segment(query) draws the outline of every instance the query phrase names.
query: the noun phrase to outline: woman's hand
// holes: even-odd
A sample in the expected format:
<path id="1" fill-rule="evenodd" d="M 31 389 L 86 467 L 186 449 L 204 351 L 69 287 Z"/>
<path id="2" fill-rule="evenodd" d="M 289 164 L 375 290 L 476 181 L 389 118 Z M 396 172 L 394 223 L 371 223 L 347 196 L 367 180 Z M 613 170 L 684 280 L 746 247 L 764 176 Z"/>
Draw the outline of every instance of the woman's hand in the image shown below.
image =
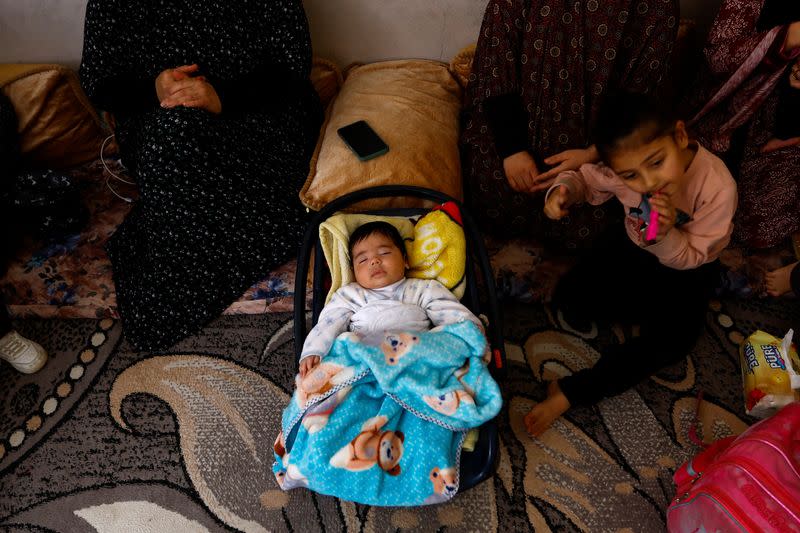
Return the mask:
<path id="1" fill-rule="evenodd" d="M 308 372 L 318 365 L 321 359 L 319 355 L 312 355 L 305 358 L 300 362 L 299 373 L 301 378 L 305 377 Z"/>
<path id="2" fill-rule="evenodd" d="M 592 163 L 599 161 L 599 155 L 595 146 L 593 145 L 584 149 L 572 149 L 566 150 L 545 159 L 544 163 L 553 167 L 541 174 L 538 179 L 544 181 L 551 180 L 556 177 L 559 173 L 580 168 L 583 164 Z"/>
<path id="3" fill-rule="evenodd" d="M 793 138 L 785 139 L 771 138 L 768 142 L 763 145 L 760 150 L 760 153 L 765 154 L 774 152 L 778 150 L 791 147 L 800 146 L 800 137 L 791 137 Z"/>
<path id="4" fill-rule="evenodd" d="M 658 229 L 656 238 L 656 242 L 660 242 L 675 225 L 677 217 L 677 212 L 669 196 L 662 194 L 657 194 L 649 199 L 650 208 L 655 210 L 658 214 Z"/>
<path id="5" fill-rule="evenodd" d="M 532 156 L 526 151 L 521 151 L 506 157 L 503 161 L 503 168 L 508 181 L 512 189 L 518 192 L 531 192 L 536 183 L 538 174 L 538 169 Z"/>
<path id="6" fill-rule="evenodd" d="M 172 69 L 167 69 L 161 72 L 157 77 L 155 81 L 156 92 L 159 102 L 161 102 L 174 91 L 175 84 L 179 81 L 190 78 L 192 74 L 197 73 L 200 67 L 196 64 L 180 66 Z M 204 79 L 202 76 L 197 79 Z"/>
<path id="7" fill-rule="evenodd" d="M 548 197 L 544 207 L 544 212 L 547 217 L 553 220 L 559 220 L 568 214 L 569 200 L 569 189 L 564 185 L 560 185 Z"/>
<path id="8" fill-rule="evenodd" d="M 165 108 L 171 108 L 177 106 L 200 108 L 215 114 L 219 114 L 222 109 L 221 100 L 212 85 L 202 78 L 189 78 L 177 81 L 172 85 L 170 93 L 166 97 L 161 100 L 161 106 Z"/>

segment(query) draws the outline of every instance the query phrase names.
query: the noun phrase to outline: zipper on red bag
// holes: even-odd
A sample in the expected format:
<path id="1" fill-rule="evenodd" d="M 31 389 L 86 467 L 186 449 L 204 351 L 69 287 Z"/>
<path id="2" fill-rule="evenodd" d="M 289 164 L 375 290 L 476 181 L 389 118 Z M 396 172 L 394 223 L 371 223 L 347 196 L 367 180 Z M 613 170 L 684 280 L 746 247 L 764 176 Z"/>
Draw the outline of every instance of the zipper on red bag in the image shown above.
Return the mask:
<path id="1" fill-rule="evenodd" d="M 713 462 L 688 483 L 684 483 L 679 489 L 679 493 L 688 494 L 695 483 L 700 480 L 701 476 L 705 476 L 716 469 L 724 465 L 729 465 L 746 473 L 752 480 L 756 481 L 765 488 L 787 509 L 794 515 L 795 520 L 800 520 L 800 506 L 794 505 L 795 499 L 784 490 L 781 484 L 775 482 L 772 475 L 767 475 L 766 471 L 758 464 L 740 456 L 736 459 L 742 462 L 736 462 L 729 460 Z M 701 494 L 705 494 L 725 506 L 729 514 L 742 525 L 748 525 L 749 529 L 754 527 L 747 516 L 741 516 L 738 511 L 740 507 L 733 503 L 728 496 L 716 490 L 711 486 L 698 488 L 698 493 L 689 500 L 680 500 L 681 504 L 695 500 Z M 800 479 L 800 475 L 788 456 L 781 450 L 780 446 L 767 439 L 755 438 L 750 437 L 746 440 L 767 445 L 779 454 L 784 460 L 789 469 Z M 755 473 L 760 474 L 761 478 L 753 475 Z"/>
<path id="2" fill-rule="evenodd" d="M 757 480 L 760 479 L 767 481 L 764 485 L 768 487 L 773 493 L 778 492 L 784 499 L 780 501 L 794 502 L 795 498 L 790 494 L 785 491 L 780 483 L 771 483 L 774 479 L 772 475 L 767 473 L 758 463 L 754 462 L 742 455 L 737 455 L 736 460 L 727 459 L 721 461 L 715 460 L 702 471 L 697 474 L 689 483 L 681 486 L 684 492 L 691 489 L 686 486 L 690 487 L 704 474 L 714 469 L 717 465 L 726 464 L 737 466 L 742 470 L 750 474 L 750 477 Z M 749 437 L 746 441 L 758 443 L 769 447 L 782 458 L 790 471 L 800 480 L 800 474 L 795 467 L 792 461 L 781 448 L 780 445 L 775 443 L 768 439 L 753 437 Z M 761 474 L 761 478 L 752 475 L 750 471 L 737 463 L 737 459 L 748 465 L 754 470 Z M 792 510 L 800 521 L 800 506 Z M 735 449 L 735 445 L 724 452 L 728 453 Z M 689 465 L 691 468 L 691 460 Z"/>
<path id="3" fill-rule="evenodd" d="M 789 468 L 795 475 L 800 480 L 800 473 L 795 467 L 794 461 L 787 455 L 781 447 L 779 443 L 774 443 L 771 439 L 754 437 L 749 437 L 751 438 L 746 439 L 747 441 L 756 442 L 769 446 L 771 448 L 784 459 Z"/>
<path id="4" fill-rule="evenodd" d="M 698 475 L 692 482 L 681 487 L 683 493 L 688 494 L 695 482 L 722 466 L 727 465 L 742 471 L 752 480 L 763 486 L 768 492 L 793 514 L 795 520 L 800 520 L 800 507 L 793 505 L 795 499 L 785 491 L 780 484 L 775 482 L 772 476 L 767 474 L 761 466 L 749 460 L 738 457 L 736 462 L 729 460 L 715 462 Z M 681 503 L 687 503 L 694 500 L 701 494 L 705 494 L 723 505 L 727 511 L 741 524 L 751 530 L 755 528 L 748 516 L 743 516 L 738 512 L 740 507 L 736 504 L 726 495 L 716 490 L 712 483 L 708 487 L 699 487 L 697 493 L 689 500 L 682 500 Z M 752 439 L 758 442 L 765 442 L 758 439 Z M 796 472 L 789 461 L 790 468 Z M 784 459 L 789 459 L 781 452 Z M 760 478 L 753 474 L 759 474 Z"/>
<path id="5" fill-rule="evenodd" d="M 721 465 L 728 464 L 737 467 L 746 473 L 750 478 L 766 488 L 769 493 L 793 514 L 795 520 L 800 522 L 800 506 L 797 505 L 793 496 L 787 493 L 780 483 L 775 482 L 774 478 L 770 475 L 758 464 L 746 459 L 740 457 L 736 460 L 742 462 L 723 461 L 717 464 Z M 760 474 L 758 477 L 754 473 Z"/>
<path id="6" fill-rule="evenodd" d="M 781 483 L 775 482 L 773 475 L 767 475 L 766 470 L 759 464 L 741 455 L 740 459 L 761 475 L 760 478 L 753 476 L 747 469 L 741 468 L 755 479 L 763 480 L 762 483 L 773 494 L 778 494 L 782 497 L 778 500 L 784 503 L 785 507 L 790 508 L 796 519 L 800 522 L 800 506 L 796 505 L 796 501 L 796 497 L 786 491 Z M 791 458 L 784 452 L 779 444 L 773 442 L 769 439 L 754 437 L 746 439 L 751 442 L 756 442 L 769 447 L 782 458 L 787 470 L 792 472 L 797 479 L 800 480 L 800 474 L 795 467 Z M 730 461 L 722 461 L 725 463 L 730 463 Z M 791 503 L 795 505 L 789 505 Z"/>
<path id="7" fill-rule="evenodd" d="M 725 494 L 716 490 L 713 486 L 698 489 L 697 493 L 693 495 L 690 499 L 682 500 L 672 509 L 676 509 L 679 506 L 686 505 L 694 501 L 699 497 L 704 496 L 708 497 L 718 505 L 742 527 L 747 531 L 753 531 L 757 530 L 750 520 L 748 516 L 742 516 L 739 511 L 740 507 L 736 504 Z"/>

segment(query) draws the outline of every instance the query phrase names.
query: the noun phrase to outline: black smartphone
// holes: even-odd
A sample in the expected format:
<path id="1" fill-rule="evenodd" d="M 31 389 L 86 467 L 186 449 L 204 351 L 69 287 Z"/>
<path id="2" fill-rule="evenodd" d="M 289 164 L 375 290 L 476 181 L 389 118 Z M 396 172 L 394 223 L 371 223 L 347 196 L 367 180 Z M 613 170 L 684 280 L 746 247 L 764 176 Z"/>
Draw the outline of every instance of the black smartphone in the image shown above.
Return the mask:
<path id="1" fill-rule="evenodd" d="M 357 156 L 362 161 L 366 161 L 387 153 L 389 149 L 388 146 L 369 125 L 366 121 L 361 120 L 342 127 L 337 130 L 339 135 L 344 142 Z"/>

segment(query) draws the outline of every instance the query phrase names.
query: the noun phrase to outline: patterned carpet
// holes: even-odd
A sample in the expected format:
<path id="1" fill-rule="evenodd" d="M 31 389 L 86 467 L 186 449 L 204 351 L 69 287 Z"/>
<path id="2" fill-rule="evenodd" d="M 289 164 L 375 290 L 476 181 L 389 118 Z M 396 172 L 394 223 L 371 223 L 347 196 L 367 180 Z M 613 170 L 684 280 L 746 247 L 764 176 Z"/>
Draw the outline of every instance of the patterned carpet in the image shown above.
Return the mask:
<path id="1" fill-rule="evenodd" d="M 410 509 L 365 507 L 299 490 L 281 493 L 271 473 L 272 449 L 281 410 L 289 398 L 293 371 L 291 321 L 287 314 L 222 316 L 198 335 L 159 355 L 136 353 L 121 339 L 120 324 L 111 320 L 27 320 L 17 324 L 24 334 L 40 340 L 52 355 L 47 367 L 35 376 L 21 376 L 4 363 L 0 369 L 3 398 L 0 410 L 0 530 L 5 531 L 376 531 L 663 531 L 664 511 L 673 494 L 671 472 L 698 449 L 686 439 L 700 389 L 704 392 L 699 433 L 707 440 L 739 432 L 753 421 L 744 416 L 736 343 L 758 326 L 779 335 L 800 317 L 795 300 L 776 302 L 752 300 L 713 302 L 705 334 L 689 358 L 626 393 L 591 408 L 574 409 L 537 442 L 526 436 L 521 418 L 543 394 L 546 378 L 592 364 L 602 346 L 619 341 L 627 331 L 602 324 L 584 336 L 559 327 L 542 306 L 505 305 L 509 374 L 502 386 L 506 404 L 500 416 L 501 460 L 495 476 L 444 505 Z"/>

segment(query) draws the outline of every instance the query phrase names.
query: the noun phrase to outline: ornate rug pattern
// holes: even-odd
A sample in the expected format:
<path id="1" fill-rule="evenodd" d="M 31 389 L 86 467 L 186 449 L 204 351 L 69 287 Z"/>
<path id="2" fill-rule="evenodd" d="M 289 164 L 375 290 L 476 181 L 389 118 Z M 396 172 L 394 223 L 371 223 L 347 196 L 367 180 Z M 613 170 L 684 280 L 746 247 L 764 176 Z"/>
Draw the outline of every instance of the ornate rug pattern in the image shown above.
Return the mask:
<path id="1" fill-rule="evenodd" d="M 699 432 L 705 441 L 740 432 L 752 421 L 744 415 L 737 343 L 758 327 L 779 336 L 800 318 L 795 301 L 713 301 L 704 335 L 687 361 L 667 369 L 628 392 L 590 408 L 573 409 L 537 442 L 526 435 L 522 419 L 531 406 L 544 397 L 546 379 L 593 364 L 603 346 L 624 340 L 628 329 L 602 324 L 583 334 L 564 328 L 543 306 L 505 305 L 509 375 L 501 385 L 506 405 L 500 416 L 501 458 L 495 477 L 441 505 L 422 508 L 376 508 L 349 503 L 299 490 L 280 492 L 271 472 L 272 446 L 293 379 L 291 317 L 287 314 L 233 315 L 220 317 L 202 332 L 162 354 L 136 353 L 121 339 L 120 324 L 111 320 L 26 320 L 17 324 L 22 333 L 41 341 L 52 355 L 47 367 L 34 376 L 21 376 L 4 363 L 0 368 L 2 398 L 0 428 L 0 530 L 76 532 L 113 531 L 468 531 L 663 531 L 664 512 L 674 492 L 671 476 L 675 468 L 699 450 L 687 438 L 699 390 L 704 391 Z"/>

